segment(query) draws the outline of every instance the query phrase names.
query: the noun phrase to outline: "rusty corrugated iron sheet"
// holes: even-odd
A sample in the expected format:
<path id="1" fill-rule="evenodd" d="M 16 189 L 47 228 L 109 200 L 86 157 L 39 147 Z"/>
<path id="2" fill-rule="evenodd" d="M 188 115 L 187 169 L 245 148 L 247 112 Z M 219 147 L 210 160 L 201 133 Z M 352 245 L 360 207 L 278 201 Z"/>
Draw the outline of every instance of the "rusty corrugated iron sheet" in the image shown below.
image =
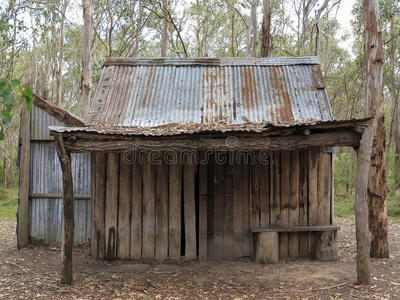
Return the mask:
<path id="1" fill-rule="evenodd" d="M 318 121 L 328 121 L 333 119 L 329 102 L 324 86 L 323 76 L 315 58 L 256 58 L 236 59 L 232 58 L 208 59 L 111 59 L 106 62 L 86 125 L 98 128 L 118 130 L 125 133 L 129 131 L 160 135 L 207 130 L 228 131 L 234 127 L 253 129 L 266 124 L 275 125 L 293 125 Z"/>

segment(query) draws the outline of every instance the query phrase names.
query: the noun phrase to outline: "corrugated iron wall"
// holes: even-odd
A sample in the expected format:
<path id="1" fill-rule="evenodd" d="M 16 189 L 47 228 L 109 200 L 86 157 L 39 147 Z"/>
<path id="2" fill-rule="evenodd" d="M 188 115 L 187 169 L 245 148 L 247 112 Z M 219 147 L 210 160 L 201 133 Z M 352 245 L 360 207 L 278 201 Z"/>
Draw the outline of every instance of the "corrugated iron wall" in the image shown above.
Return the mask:
<path id="1" fill-rule="evenodd" d="M 53 139 L 49 134 L 48 126 L 66 126 L 65 124 L 38 107 L 34 106 L 31 113 L 31 139 L 30 180 L 29 233 L 31 243 L 39 245 L 50 245 L 57 246 L 61 245 L 62 235 L 62 200 L 60 196 L 62 193 L 62 174 Z M 90 224 L 91 220 L 90 209 L 91 177 L 90 170 L 90 154 L 83 153 L 81 154 L 71 154 L 74 185 L 74 194 L 79 196 L 75 201 L 75 235 L 74 240 L 75 244 L 82 244 L 87 243 L 90 236 Z"/>

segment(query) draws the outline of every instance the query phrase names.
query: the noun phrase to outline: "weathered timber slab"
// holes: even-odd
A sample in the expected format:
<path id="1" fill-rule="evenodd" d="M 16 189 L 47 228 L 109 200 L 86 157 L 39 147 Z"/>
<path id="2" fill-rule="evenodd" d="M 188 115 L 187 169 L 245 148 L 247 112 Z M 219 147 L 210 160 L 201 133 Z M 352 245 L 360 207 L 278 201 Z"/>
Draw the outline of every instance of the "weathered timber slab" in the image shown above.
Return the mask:
<path id="1" fill-rule="evenodd" d="M 323 231 L 340 230 L 340 227 L 335 225 L 326 225 L 322 226 L 314 226 L 294 227 L 288 227 L 284 228 L 280 227 L 262 228 L 253 228 L 250 230 L 254 233 L 267 232 L 300 232 Z"/>
<path id="2" fill-rule="evenodd" d="M 166 149 L 170 151 L 219 149 L 220 150 L 232 150 L 224 137 L 207 138 L 199 137 L 186 137 L 186 139 L 170 137 L 149 137 L 117 136 L 121 139 L 117 139 L 109 135 L 105 135 L 86 133 L 64 133 L 65 141 L 65 146 L 68 152 L 116 152 L 127 151 L 135 149 L 142 150 L 158 150 L 162 151 Z M 336 146 L 359 147 L 360 134 L 347 131 L 342 132 L 317 133 L 307 136 L 299 135 L 271 137 L 266 137 L 254 135 L 253 137 L 238 137 L 235 150 L 280 150 L 284 149 L 288 150 L 305 149 L 312 147 L 332 147 Z"/>

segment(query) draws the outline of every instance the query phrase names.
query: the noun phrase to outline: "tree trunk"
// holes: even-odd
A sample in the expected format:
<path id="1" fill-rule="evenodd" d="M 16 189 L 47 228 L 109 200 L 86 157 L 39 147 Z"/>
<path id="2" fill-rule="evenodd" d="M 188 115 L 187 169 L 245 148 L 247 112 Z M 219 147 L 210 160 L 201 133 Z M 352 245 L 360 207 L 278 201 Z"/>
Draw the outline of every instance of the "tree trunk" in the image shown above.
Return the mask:
<path id="1" fill-rule="evenodd" d="M 253 0 L 252 5 L 251 11 L 252 17 L 252 28 L 253 32 L 252 51 L 252 55 L 253 57 L 257 57 L 258 43 L 258 31 L 257 12 L 257 8 L 258 0 Z"/>
<path id="2" fill-rule="evenodd" d="M 64 0 L 62 3 L 61 11 L 60 32 L 59 38 L 58 53 L 58 57 L 56 75 L 56 103 L 61 106 L 62 90 L 62 84 L 63 86 L 62 75 L 63 56 L 64 52 L 64 28 L 66 11 L 68 4 L 69 0 Z"/>
<path id="3" fill-rule="evenodd" d="M 329 1 L 330 0 L 325 0 L 321 7 L 318 10 L 316 14 L 315 21 L 316 34 L 315 39 L 315 50 L 314 54 L 315 56 L 319 56 L 320 37 L 320 33 L 319 24 L 320 23 L 323 11 L 327 8 Z M 312 36 L 312 31 L 311 29 L 310 40 L 310 55 L 313 55 L 312 46 L 312 42 L 313 34 Z"/>
<path id="4" fill-rule="evenodd" d="M 91 0 L 82 0 L 84 25 L 83 28 L 83 41 L 84 47 L 83 51 L 82 72 L 82 83 L 81 87 L 82 95 L 81 94 L 82 99 L 83 117 L 86 118 L 88 114 L 90 105 L 91 81 L 91 45 L 92 23 L 92 5 Z"/>
<path id="5" fill-rule="evenodd" d="M 272 42 L 270 30 L 271 26 L 271 19 L 272 9 L 270 0 L 263 0 L 263 14 L 262 31 L 261 52 L 260 56 L 263 57 L 269 57 L 271 56 L 272 48 Z"/>
<path id="6" fill-rule="evenodd" d="M 167 55 L 167 50 L 168 32 L 168 2 L 167 0 L 163 0 L 163 13 L 164 17 L 163 22 L 162 39 L 161 52 L 161 57 L 166 57 Z"/>
<path id="7" fill-rule="evenodd" d="M 364 0 L 363 5 L 363 9 L 365 28 L 365 54 L 366 76 L 365 84 L 366 92 L 366 100 L 367 116 L 374 117 L 373 127 L 374 133 L 374 138 L 371 156 L 371 162 L 369 175 L 368 192 L 369 229 L 372 234 L 371 253 L 371 257 L 382 258 L 389 257 L 388 246 L 388 227 L 386 197 L 385 156 L 385 143 L 386 137 L 384 123 L 383 75 L 383 61 L 382 30 L 380 22 L 380 13 L 378 0 Z"/>

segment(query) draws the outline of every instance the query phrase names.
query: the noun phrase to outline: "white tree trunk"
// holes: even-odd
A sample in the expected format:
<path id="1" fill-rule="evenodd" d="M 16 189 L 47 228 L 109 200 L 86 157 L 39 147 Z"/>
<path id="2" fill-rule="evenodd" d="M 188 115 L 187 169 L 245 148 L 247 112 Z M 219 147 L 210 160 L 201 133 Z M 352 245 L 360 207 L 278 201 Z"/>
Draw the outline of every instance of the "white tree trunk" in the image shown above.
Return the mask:
<path id="1" fill-rule="evenodd" d="M 91 47 L 92 23 L 92 5 L 91 0 L 82 0 L 83 12 L 84 23 L 83 32 L 83 41 L 84 47 L 83 51 L 82 72 L 82 82 L 81 86 L 82 96 L 82 102 L 83 114 L 84 120 L 87 116 L 89 111 L 90 104 L 91 82 Z"/>

